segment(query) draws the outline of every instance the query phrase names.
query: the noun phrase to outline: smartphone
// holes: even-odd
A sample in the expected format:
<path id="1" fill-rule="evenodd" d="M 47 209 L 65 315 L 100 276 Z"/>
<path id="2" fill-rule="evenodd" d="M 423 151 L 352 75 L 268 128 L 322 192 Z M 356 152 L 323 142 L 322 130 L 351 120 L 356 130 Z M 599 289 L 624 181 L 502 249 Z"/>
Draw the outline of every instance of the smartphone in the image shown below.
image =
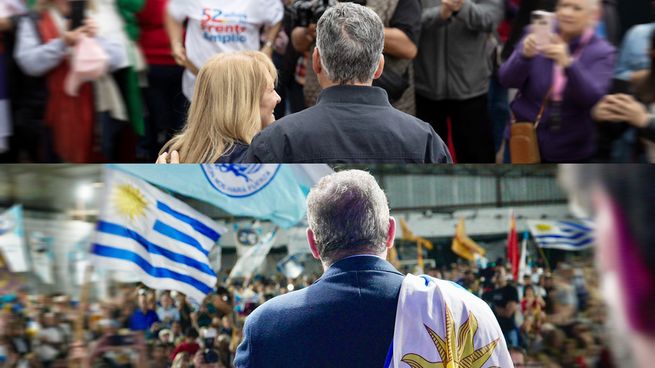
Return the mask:
<path id="1" fill-rule="evenodd" d="M 129 346 L 134 345 L 135 340 L 133 335 L 124 335 L 116 334 L 108 337 L 108 342 L 110 346 Z"/>
<path id="2" fill-rule="evenodd" d="M 82 26 L 85 18 L 86 5 L 87 1 L 85 0 L 70 0 L 71 12 L 71 23 L 70 30 L 74 30 Z"/>
<path id="3" fill-rule="evenodd" d="M 532 31 L 536 38 L 537 47 L 540 49 L 550 44 L 554 26 L 555 14 L 550 12 L 542 11 L 533 11 L 531 16 L 532 22 Z"/>

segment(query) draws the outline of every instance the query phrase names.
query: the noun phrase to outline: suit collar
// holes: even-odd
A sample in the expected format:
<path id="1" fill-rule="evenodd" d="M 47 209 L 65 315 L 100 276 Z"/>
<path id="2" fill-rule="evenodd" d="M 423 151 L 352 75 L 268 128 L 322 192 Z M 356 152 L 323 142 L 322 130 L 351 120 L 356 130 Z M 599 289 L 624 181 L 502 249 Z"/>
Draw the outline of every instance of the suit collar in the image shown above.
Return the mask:
<path id="1" fill-rule="evenodd" d="M 363 256 L 349 257 L 337 261 L 326 270 L 319 280 L 341 273 L 361 271 L 368 271 L 373 270 L 390 272 L 402 275 L 395 267 L 385 260 L 373 255 L 361 255 Z"/>

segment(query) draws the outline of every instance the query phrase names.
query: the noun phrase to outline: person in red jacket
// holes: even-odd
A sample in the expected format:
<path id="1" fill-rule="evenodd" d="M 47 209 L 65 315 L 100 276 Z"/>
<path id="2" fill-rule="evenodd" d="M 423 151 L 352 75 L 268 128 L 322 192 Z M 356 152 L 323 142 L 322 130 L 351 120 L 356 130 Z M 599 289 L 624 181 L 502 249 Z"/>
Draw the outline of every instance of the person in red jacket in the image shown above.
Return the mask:
<path id="1" fill-rule="evenodd" d="M 153 162 L 161 148 L 174 134 L 182 128 L 187 107 L 187 101 L 181 91 L 182 79 L 184 68 L 176 64 L 171 51 L 169 38 L 164 27 L 164 17 L 168 0 L 147 0 L 145 6 L 138 15 L 140 30 L 139 42 L 148 64 L 148 87 L 144 89 L 144 95 L 147 111 L 147 120 L 143 145 Z"/>
<path id="2" fill-rule="evenodd" d="M 198 331 L 194 328 L 189 328 L 186 334 L 185 338 L 180 344 L 176 346 L 172 353 L 171 353 L 169 358 L 172 362 L 175 359 L 176 355 L 180 353 L 185 352 L 189 354 L 189 356 L 194 356 L 199 349 L 200 351 L 200 345 L 196 341 L 199 336 Z"/>

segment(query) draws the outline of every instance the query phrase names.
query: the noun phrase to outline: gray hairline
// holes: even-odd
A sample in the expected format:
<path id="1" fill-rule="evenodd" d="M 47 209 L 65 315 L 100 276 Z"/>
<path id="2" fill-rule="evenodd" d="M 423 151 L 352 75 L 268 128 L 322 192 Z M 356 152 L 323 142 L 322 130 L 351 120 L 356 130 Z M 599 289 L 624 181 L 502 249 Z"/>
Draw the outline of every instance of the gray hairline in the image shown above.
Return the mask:
<path id="1" fill-rule="evenodd" d="M 334 82 L 334 75 L 331 70 L 327 66 L 325 59 L 325 54 L 322 52 L 323 48 L 321 47 L 323 39 L 321 36 L 322 32 L 317 32 L 317 36 L 315 48 L 318 50 L 320 60 L 322 67 L 330 80 Z M 383 55 L 384 45 L 384 33 L 382 36 L 382 46 L 378 53 L 378 58 L 374 65 L 369 72 L 369 76 L 367 76 L 367 80 L 361 80 L 358 82 L 366 82 L 371 80 L 380 64 L 380 60 L 379 56 Z M 340 33 L 351 38 L 349 34 L 346 33 L 345 27 L 341 23 L 340 29 Z M 376 16 L 381 23 L 378 15 L 369 8 L 362 7 L 369 11 Z M 347 82 L 356 82 L 353 80 L 348 81 L 336 81 L 340 83 Z M 384 30 L 384 26 L 382 23 L 382 27 Z M 344 4 L 351 4 L 349 3 L 341 3 Z M 343 5 L 346 6 L 351 6 L 349 5 Z"/>
<path id="2" fill-rule="evenodd" d="M 367 240 L 371 242 L 368 244 L 359 244 L 350 249 L 346 248 L 335 248 L 328 251 L 329 255 L 325 255 L 326 245 L 315 238 L 316 244 L 320 251 L 319 255 L 324 264 L 330 264 L 346 256 L 360 254 L 382 253 L 386 247 L 386 235 L 391 224 L 391 217 L 388 202 L 386 195 L 375 179 L 371 175 L 371 180 L 367 180 L 363 183 L 356 183 L 359 192 L 369 194 L 368 198 L 369 209 L 373 210 L 374 215 L 368 218 L 376 227 L 377 234 L 368 234 L 373 237 Z M 318 204 L 319 213 L 324 207 L 318 199 L 334 198 L 335 190 L 339 185 L 349 181 L 349 178 L 344 179 L 341 177 L 334 178 L 335 173 L 321 180 L 318 185 L 324 184 L 324 180 L 330 181 L 324 185 L 330 185 L 329 191 L 324 188 L 320 190 L 320 194 L 317 195 L 314 188 L 308 197 L 308 209 L 307 214 L 309 227 L 315 235 L 317 229 L 323 235 L 322 231 L 326 229 L 315 226 L 320 222 L 312 209 Z M 383 232 L 385 235 L 384 239 L 378 239 L 381 234 L 378 232 Z M 386 223 L 386 226 L 377 226 Z M 382 214 L 386 214 L 383 219 Z M 369 175 L 371 173 L 363 172 Z M 337 232 L 342 229 L 336 229 Z"/>

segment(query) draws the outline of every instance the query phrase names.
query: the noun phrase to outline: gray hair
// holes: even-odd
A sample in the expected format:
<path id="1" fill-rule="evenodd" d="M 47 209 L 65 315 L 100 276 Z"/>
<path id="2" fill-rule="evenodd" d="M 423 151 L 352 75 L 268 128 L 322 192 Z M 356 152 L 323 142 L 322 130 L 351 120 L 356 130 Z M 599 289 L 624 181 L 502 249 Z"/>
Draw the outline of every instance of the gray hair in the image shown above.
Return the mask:
<path id="1" fill-rule="evenodd" d="M 358 170 L 346 170 L 322 178 L 309 194 L 307 200 L 307 215 L 309 227 L 313 231 L 317 247 L 322 261 L 327 263 L 331 263 L 347 255 L 369 252 L 380 254 L 385 250 L 390 221 L 389 209 L 386 195 L 377 183 L 374 177 L 367 172 Z"/>
<path id="2" fill-rule="evenodd" d="M 380 18 L 372 9 L 356 4 L 347 2 L 338 4 L 328 9 L 320 19 L 317 25 L 317 39 L 316 44 L 319 51 L 322 65 L 329 79 L 336 84 L 364 83 L 372 80 L 379 64 L 384 45 L 384 27 Z"/>

